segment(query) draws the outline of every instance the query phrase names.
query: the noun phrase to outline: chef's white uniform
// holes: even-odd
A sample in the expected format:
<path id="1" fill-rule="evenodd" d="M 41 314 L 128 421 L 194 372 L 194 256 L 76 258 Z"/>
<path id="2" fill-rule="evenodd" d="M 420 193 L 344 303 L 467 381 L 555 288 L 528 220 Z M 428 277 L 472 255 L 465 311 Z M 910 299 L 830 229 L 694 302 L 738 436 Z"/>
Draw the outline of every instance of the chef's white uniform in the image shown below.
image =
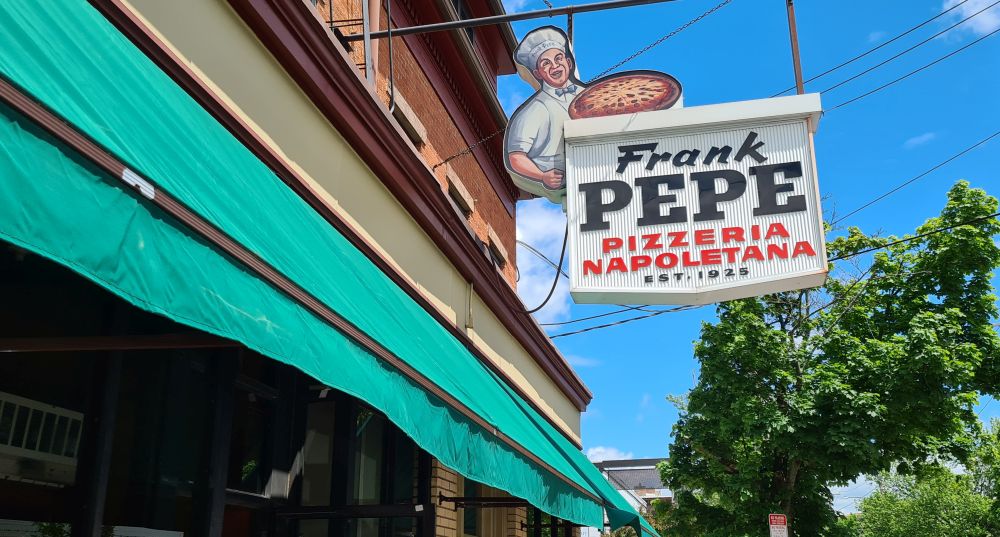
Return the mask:
<path id="1" fill-rule="evenodd" d="M 568 108 L 574 97 L 585 88 L 581 85 L 571 84 L 564 88 L 555 88 L 543 83 L 541 89 L 537 92 L 514 113 L 507 128 L 506 152 L 524 152 L 543 172 L 555 169 L 565 172 L 565 159 L 563 139 L 563 122 L 569 119 Z M 526 178 L 521 178 L 517 185 L 526 191 L 552 198 L 555 189 L 548 189 L 542 183 Z"/>

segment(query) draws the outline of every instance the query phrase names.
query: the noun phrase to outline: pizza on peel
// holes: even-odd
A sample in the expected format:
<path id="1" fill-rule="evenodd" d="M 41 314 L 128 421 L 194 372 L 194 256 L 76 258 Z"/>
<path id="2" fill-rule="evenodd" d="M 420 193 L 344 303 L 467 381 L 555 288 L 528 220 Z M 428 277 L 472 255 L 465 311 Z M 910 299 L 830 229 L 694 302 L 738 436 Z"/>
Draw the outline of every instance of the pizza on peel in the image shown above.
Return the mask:
<path id="1" fill-rule="evenodd" d="M 681 84 L 670 75 L 652 71 L 640 71 L 619 75 L 614 75 L 600 80 L 583 91 L 573 100 L 569 108 L 569 114 L 572 119 L 597 117 L 667 109 L 674 105 L 681 96 Z"/>

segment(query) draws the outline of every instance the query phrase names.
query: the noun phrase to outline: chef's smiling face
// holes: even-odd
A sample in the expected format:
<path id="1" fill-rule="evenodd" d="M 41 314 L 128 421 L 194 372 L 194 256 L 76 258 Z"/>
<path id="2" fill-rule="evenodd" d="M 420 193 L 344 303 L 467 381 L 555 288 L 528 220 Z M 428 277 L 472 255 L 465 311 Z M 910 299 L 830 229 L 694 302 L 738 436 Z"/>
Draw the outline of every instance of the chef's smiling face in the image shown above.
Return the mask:
<path id="1" fill-rule="evenodd" d="M 538 79 L 555 88 L 560 88 L 566 85 L 569 81 L 572 68 L 572 60 L 568 58 L 564 51 L 560 49 L 549 49 L 539 56 L 534 74 Z"/>

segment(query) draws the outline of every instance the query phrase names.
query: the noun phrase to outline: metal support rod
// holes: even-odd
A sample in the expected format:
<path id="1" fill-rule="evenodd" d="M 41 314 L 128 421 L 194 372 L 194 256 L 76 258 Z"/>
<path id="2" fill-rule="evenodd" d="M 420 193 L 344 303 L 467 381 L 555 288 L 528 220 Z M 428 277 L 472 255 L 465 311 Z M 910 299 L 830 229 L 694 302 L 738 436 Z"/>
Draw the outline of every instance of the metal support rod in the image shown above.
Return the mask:
<path id="1" fill-rule="evenodd" d="M 573 50 L 574 40 L 574 17 L 572 13 L 567 15 L 567 35 L 569 42 L 569 46 L 571 51 Z"/>
<path id="2" fill-rule="evenodd" d="M 804 84 L 802 75 L 799 51 L 797 29 L 794 7 L 794 0 L 786 0 L 786 4 L 791 47 L 797 94 L 804 94 Z"/>
<path id="3" fill-rule="evenodd" d="M 374 86 L 375 80 L 375 75 L 373 66 L 371 46 L 371 20 L 369 10 L 369 4 L 368 0 L 362 0 L 363 33 L 358 38 L 363 39 L 364 43 L 364 59 L 366 79 L 370 85 Z"/>
<path id="4" fill-rule="evenodd" d="M 394 113 L 395 109 L 394 78 L 393 53 L 392 32 L 391 4 L 394 0 L 386 0 L 388 37 L 387 41 L 388 47 L 388 71 L 389 107 L 389 114 Z"/>
<path id="5" fill-rule="evenodd" d="M 395 29 L 391 32 L 393 36 L 401 36 L 442 31 L 500 24 L 516 21 L 612 9 L 677 1 L 678 0 L 611 0 L 607 1 L 573 6 L 566 6 L 549 9 L 530 11 L 485 17 L 421 25 Z M 344 36 L 348 42 L 364 39 L 380 39 L 388 37 L 388 31 L 379 31 L 363 35 L 354 35 Z"/>

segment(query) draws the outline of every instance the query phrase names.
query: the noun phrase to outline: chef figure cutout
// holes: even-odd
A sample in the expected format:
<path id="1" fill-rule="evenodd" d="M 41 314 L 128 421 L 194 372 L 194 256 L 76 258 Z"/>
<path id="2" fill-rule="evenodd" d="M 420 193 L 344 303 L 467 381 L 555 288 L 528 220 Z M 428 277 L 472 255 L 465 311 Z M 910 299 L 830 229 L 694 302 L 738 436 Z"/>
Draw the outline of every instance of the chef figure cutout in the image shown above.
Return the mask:
<path id="1" fill-rule="evenodd" d="M 504 144 L 505 164 L 516 186 L 525 192 L 546 198 L 561 205 L 565 196 L 565 158 L 563 134 L 563 124 L 565 120 L 664 109 L 674 106 L 681 97 L 681 85 L 670 75 L 653 71 L 632 71 L 610 75 L 585 85 L 579 80 L 576 62 L 567 37 L 560 28 L 545 26 L 529 32 L 514 50 L 514 59 L 521 77 L 537 91 L 513 113 L 507 127 Z"/>
<path id="2" fill-rule="evenodd" d="M 505 142 L 506 164 L 517 186 L 527 192 L 547 198 L 556 203 L 561 203 L 565 193 L 565 163 L 563 137 L 563 122 L 570 118 L 568 110 L 573 99 L 585 88 L 576 76 L 576 65 L 565 33 L 556 27 L 546 26 L 534 30 L 525 36 L 513 54 L 519 72 L 537 91 L 514 112 L 507 127 Z"/>

